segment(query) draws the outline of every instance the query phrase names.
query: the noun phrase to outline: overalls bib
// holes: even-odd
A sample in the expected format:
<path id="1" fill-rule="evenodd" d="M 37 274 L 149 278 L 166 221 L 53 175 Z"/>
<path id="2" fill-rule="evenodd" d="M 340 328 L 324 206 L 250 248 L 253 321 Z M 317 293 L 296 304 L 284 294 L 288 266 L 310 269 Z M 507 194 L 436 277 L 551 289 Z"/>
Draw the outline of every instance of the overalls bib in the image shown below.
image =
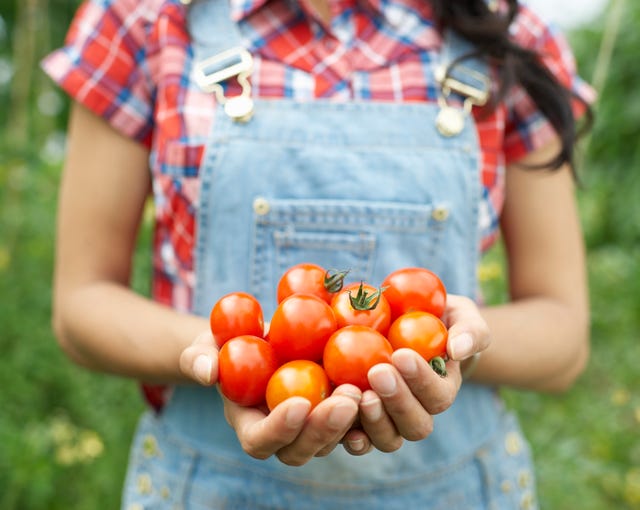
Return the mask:
<path id="1" fill-rule="evenodd" d="M 274 311 L 277 280 L 287 267 L 299 262 L 315 262 L 327 268 L 350 269 L 350 279 L 378 284 L 390 271 L 407 266 L 427 267 L 441 276 L 449 293 L 476 297 L 476 268 L 479 256 L 478 208 L 481 196 L 478 138 L 470 115 L 459 135 L 445 138 L 435 128 L 437 104 L 266 100 L 255 98 L 255 114 L 249 123 L 236 123 L 218 108 L 201 169 L 201 193 L 197 221 L 195 313 L 206 316 L 219 296 L 238 290 L 250 292 L 261 301 L 267 321 Z M 276 457 L 257 461 L 242 451 L 234 431 L 225 421 L 222 403 L 215 389 L 180 385 L 160 415 L 146 414 L 135 438 L 123 505 L 129 508 L 238 509 L 438 509 L 455 510 L 535 508 L 534 485 L 528 448 L 514 417 L 506 412 L 494 389 L 466 382 L 450 409 L 435 417 L 434 432 L 424 441 L 406 443 L 394 454 L 375 451 L 360 457 L 350 456 L 339 446 L 327 457 L 314 459 L 300 468 L 283 465 Z M 202 0 L 191 6 L 189 16 L 195 62 L 243 43 L 238 27 L 230 21 L 226 0 Z M 460 38 L 451 38 L 446 49 L 452 56 L 469 51 Z"/>

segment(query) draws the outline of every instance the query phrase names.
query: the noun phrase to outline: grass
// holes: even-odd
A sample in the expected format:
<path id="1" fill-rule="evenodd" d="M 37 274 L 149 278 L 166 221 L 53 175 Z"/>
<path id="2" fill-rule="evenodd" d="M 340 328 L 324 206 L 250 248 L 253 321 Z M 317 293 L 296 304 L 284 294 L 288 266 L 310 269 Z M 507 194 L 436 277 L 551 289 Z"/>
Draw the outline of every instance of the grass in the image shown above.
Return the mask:
<path id="1" fill-rule="evenodd" d="M 102 508 L 117 508 L 128 446 L 135 421 L 142 407 L 135 385 L 131 382 L 88 372 L 70 363 L 59 350 L 50 330 L 50 299 L 55 200 L 59 164 L 51 165 L 37 160 L 8 157 L 0 166 L 1 183 L 0 288 L 2 303 L 0 310 L 0 410 L 0 509 L 45 509 L 96 508 L 96 501 L 102 501 Z M 137 286 L 142 289 L 145 277 L 138 278 Z"/>
<path id="2" fill-rule="evenodd" d="M 636 390 L 640 385 L 640 375 L 637 369 L 637 361 L 640 357 L 639 331 L 640 327 L 640 253 L 637 249 L 627 250 L 619 246 L 605 246 L 588 252 L 592 317 L 592 352 L 588 368 L 570 391 L 560 395 L 547 395 L 515 390 L 502 390 L 508 404 L 520 416 L 523 428 L 531 443 L 536 462 L 541 509 L 617 510 L 640 508 L 640 444 L 638 433 L 640 426 L 640 396 Z M 485 283 L 489 296 L 496 300 L 504 293 L 501 278 Z M 489 254 L 487 263 L 501 268 L 502 260 L 500 249 Z"/>

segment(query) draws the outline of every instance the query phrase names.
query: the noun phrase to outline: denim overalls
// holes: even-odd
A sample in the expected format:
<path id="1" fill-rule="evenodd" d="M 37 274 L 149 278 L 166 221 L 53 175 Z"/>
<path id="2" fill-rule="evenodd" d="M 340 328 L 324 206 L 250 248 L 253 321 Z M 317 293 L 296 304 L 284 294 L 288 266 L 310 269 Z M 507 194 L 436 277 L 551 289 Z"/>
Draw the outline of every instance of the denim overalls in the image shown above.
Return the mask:
<path id="1" fill-rule="evenodd" d="M 196 259 L 197 284 L 194 311 L 206 316 L 217 298 L 236 289 L 251 292 L 262 302 L 267 321 L 274 310 L 276 281 L 286 268 L 297 262 L 316 262 L 328 268 L 350 268 L 350 278 L 379 284 L 387 273 L 404 266 L 429 267 L 441 276 L 449 293 L 476 296 L 476 268 L 479 256 L 478 209 L 481 194 L 477 132 L 470 115 L 458 136 L 443 137 L 434 126 L 439 105 L 423 103 L 343 103 L 320 101 L 306 103 L 255 99 L 255 114 L 248 123 L 235 122 L 219 108 L 202 163 Z M 536 508 L 530 452 L 514 417 L 506 412 L 494 388 L 464 383 L 452 408 L 435 417 L 434 433 L 424 441 L 405 443 L 399 451 L 390 454 L 374 451 L 361 457 L 350 456 L 340 446 L 328 457 L 314 459 L 302 467 L 288 467 L 276 459 L 255 460 L 242 451 L 234 432 L 224 419 L 222 403 L 215 388 L 177 386 L 167 407 L 158 415 L 148 412 L 142 419 L 134 443 L 122 508 L 244 509 L 336 509 L 428 509 L 461 510 Z M 230 21 L 226 0 L 201 0 L 189 9 L 195 62 L 242 43 L 238 27 Z M 451 37 L 445 51 L 454 56 L 469 50 L 459 38 Z"/>

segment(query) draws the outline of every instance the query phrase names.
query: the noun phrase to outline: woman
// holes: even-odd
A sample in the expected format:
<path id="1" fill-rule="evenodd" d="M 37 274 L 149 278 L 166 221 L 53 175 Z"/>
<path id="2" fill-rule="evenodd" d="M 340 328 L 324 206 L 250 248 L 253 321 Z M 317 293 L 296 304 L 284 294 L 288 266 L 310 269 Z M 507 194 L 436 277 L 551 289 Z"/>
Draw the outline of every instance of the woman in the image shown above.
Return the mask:
<path id="1" fill-rule="evenodd" d="M 588 312 L 583 249 L 573 193 L 571 154 L 575 137 L 574 116 L 582 115 L 592 92 L 578 79 L 565 40 L 517 2 L 399 0 L 394 2 L 321 0 L 232 2 L 199 0 L 185 6 L 173 0 L 96 0 L 82 6 L 70 30 L 66 46 L 45 60 L 45 69 L 73 98 L 68 153 L 60 194 L 53 323 L 61 346 L 79 365 L 144 381 L 151 410 L 143 417 L 134 442 L 123 501 L 123 508 L 342 508 L 426 508 L 469 509 L 536 507 L 530 454 L 514 417 L 505 411 L 495 388 L 503 385 L 547 392 L 566 390 L 583 370 L 588 356 Z M 376 282 L 398 267 L 423 266 L 440 274 L 450 294 L 444 318 L 450 330 L 448 376 L 441 378 L 411 350 L 397 350 L 391 364 L 376 365 L 369 373 L 369 392 L 344 384 L 311 412 L 306 400 L 292 397 L 267 415 L 260 409 L 239 407 L 216 393 L 217 355 L 206 317 L 214 302 L 229 291 L 246 290 L 260 299 L 267 317 L 274 311 L 275 283 L 286 266 L 306 261 L 351 269 L 353 278 Z M 500 306 L 479 307 L 475 272 L 480 254 L 494 242 L 500 228 L 508 256 L 510 301 Z M 153 300 L 142 297 L 128 289 L 132 257 L 144 203 L 152 191 L 155 207 Z"/>

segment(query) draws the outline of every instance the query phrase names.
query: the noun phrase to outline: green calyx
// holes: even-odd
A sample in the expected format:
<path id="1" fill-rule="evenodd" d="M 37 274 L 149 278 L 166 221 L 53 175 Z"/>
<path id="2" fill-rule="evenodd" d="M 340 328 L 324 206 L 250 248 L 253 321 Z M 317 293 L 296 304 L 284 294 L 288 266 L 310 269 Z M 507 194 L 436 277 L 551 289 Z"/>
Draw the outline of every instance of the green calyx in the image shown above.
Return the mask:
<path id="1" fill-rule="evenodd" d="M 380 301 L 384 288 L 380 287 L 374 292 L 369 292 L 364 289 L 364 284 L 362 281 L 355 296 L 354 296 L 351 291 L 348 292 L 351 306 L 355 310 L 362 311 L 366 311 L 375 309 Z"/>
<path id="2" fill-rule="evenodd" d="M 323 284 L 326 290 L 331 293 L 336 293 L 340 291 L 343 287 L 345 277 L 349 272 L 349 270 L 345 270 L 341 271 L 332 269 L 326 271 Z"/>
<path id="3" fill-rule="evenodd" d="M 429 362 L 430 365 L 435 372 L 442 377 L 447 376 L 447 373 L 445 361 L 442 357 L 437 356 L 430 360 Z"/>

